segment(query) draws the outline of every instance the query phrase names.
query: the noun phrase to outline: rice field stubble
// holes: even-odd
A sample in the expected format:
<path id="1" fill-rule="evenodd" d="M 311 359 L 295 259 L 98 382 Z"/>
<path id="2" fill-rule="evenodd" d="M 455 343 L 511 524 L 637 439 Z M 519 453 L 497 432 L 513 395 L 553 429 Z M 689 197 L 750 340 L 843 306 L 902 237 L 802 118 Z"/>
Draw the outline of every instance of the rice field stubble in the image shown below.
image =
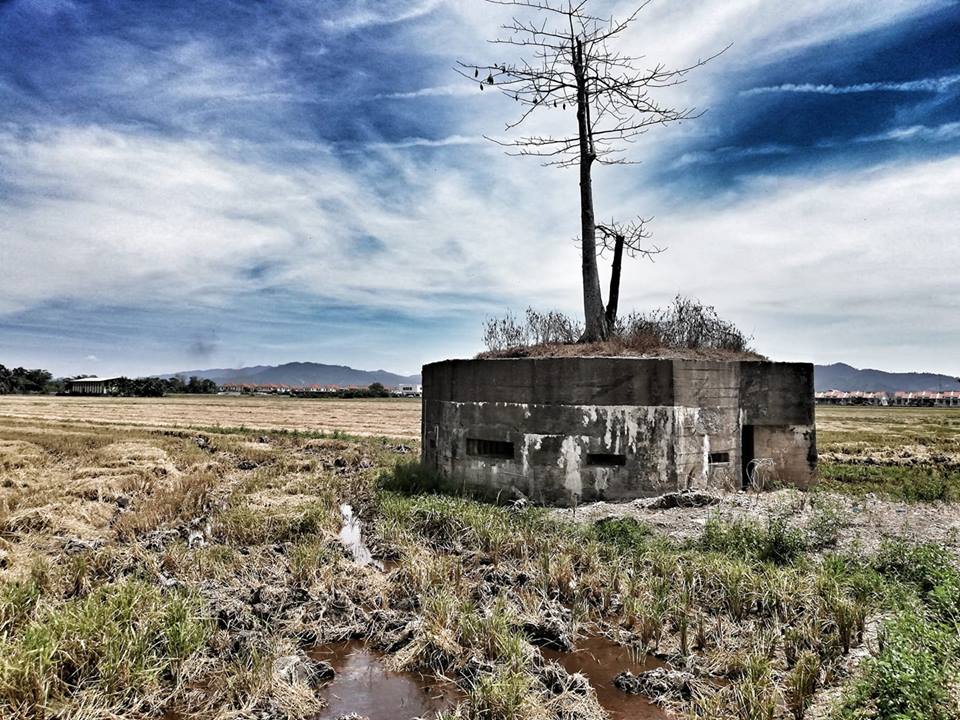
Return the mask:
<path id="1" fill-rule="evenodd" d="M 289 411 L 303 419 L 299 434 L 241 428 L 285 427 L 270 398 L 262 401 L 268 421 L 248 415 L 260 399 L 242 399 L 243 420 L 217 409 L 216 431 L 198 399 L 170 398 L 150 410 L 98 400 L 85 411 L 54 398 L 0 399 L 0 716 L 15 718 L 144 718 L 173 713 L 182 718 L 301 718 L 320 711 L 326 673 L 309 659 L 311 647 L 361 638 L 394 669 L 441 675 L 460 690 L 444 717 L 470 719 L 601 718 L 604 712 L 587 680 L 545 660 L 540 647 L 573 648 L 601 635 L 667 665 L 652 674 L 619 678 L 620 688 L 650 696 L 676 717 L 761 719 L 810 717 L 952 719 L 958 717 L 960 586 L 955 549 L 942 544 L 887 537 L 875 549 L 835 548 L 833 528 L 845 525 L 844 509 L 794 517 L 799 502 L 770 506 L 757 518 L 711 514 L 697 531 L 672 540 L 636 517 L 569 518 L 536 508 L 498 507 L 464 498 L 406 492 L 406 487 L 429 488 L 434 479 L 409 465 L 418 452 L 411 440 L 377 436 L 368 401 L 349 402 L 366 437 L 345 433 L 321 415 L 332 401 L 308 402 Z M 350 502 L 363 521 L 370 548 L 387 570 L 356 566 L 338 542 L 340 502 Z M 284 672 L 277 660 L 292 658 L 304 672 Z"/>

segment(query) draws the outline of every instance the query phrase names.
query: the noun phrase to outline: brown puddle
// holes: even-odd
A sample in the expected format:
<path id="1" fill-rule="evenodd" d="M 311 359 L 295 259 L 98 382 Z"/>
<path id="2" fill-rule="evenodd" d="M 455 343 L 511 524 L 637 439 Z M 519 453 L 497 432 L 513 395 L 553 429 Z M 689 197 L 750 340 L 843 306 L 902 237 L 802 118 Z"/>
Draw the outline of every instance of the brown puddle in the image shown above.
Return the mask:
<path id="1" fill-rule="evenodd" d="M 651 656 L 641 657 L 639 662 L 629 648 L 617 644 L 605 638 L 597 636 L 580 641 L 575 652 L 564 652 L 544 648 L 540 649 L 545 659 L 555 661 L 571 673 L 582 673 L 594 688 L 600 705 L 606 710 L 611 720 L 671 720 L 671 716 L 644 696 L 627 694 L 614 687 L 613 680 L 622 671 L 628 670 L 634 674 L 664 666 L 665 663 Z"/>
<path id="2" fill-rule="evenodd" d="M 453 706 L 460 696 L 456 688 L 435 678 L 414 673 L 389 671 L 382 659 L 358 641 L 315 647 L 309 651 L 310 658 L 331 663 L 337 675 L 320 693 L 327 706 L 311 720 L 333 720 L 344 714 L 354 713 L 372 720 L 410 720 L 419 716 L 430 717 Z"/>

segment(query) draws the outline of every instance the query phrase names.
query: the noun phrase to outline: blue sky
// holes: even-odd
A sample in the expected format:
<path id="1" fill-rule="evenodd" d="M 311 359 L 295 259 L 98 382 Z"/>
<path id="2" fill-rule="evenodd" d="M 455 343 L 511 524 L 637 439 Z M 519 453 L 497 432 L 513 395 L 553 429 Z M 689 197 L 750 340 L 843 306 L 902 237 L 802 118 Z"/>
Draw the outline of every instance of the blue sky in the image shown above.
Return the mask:
<path id="1" fill-rule="evenodd" d="M 464 82 L 451 70 L 457 60 L 504 61 L 485 40 L 495 35 L 503 13 L 479 0 L 163 0 L 0 0 L 0 364 L 48 367 L 58 373 L 148 373 L 190 368 L 311 360 L 414 373 L 423 362 L 477 352 L 485 316 L 528 306 L 579 311 L 576 174 L 505 156 L 481 135 L 501 135 L 515 104 Z M 654 236 L 669 252 L 627 268 L 621 306 L 644 309 L 668 302 L 677 292 L 699 297 L 755 335 L 757 348 L 775 358 L 960 373 L 960 243 L 960 3 L 937 0 L 806 0 L 798 7 L 758 0 L 653 0 L 625 44 L 628 51 L 679 66 L 734 45 L 662 100 L 708 110 L 699 120 L 650 132 L 630 150 L 638 165 L 597 169 L 597 209 L 601 217 L 654 216 Z M 534 121 L 542 128 L 568 127 L 576 118 L 559 110 Z M 596 1 L 601 12 L 622 13 L 631 3 Z"/>

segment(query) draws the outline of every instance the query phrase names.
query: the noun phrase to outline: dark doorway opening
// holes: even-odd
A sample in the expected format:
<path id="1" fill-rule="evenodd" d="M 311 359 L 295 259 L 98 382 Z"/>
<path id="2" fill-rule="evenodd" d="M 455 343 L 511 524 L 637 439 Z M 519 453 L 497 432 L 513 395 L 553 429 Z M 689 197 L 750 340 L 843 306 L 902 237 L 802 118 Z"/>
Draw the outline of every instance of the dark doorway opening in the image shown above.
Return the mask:
<path id="1" fill-rule="evenodd" d="M 750 471 L 750 463 L 754 460 L 755 454 L 754 431 L 754 426 L 750 425 L 742 425 L 741 446 L 742 486 L 746 490 L 750 484 L 749 469 Z"/>

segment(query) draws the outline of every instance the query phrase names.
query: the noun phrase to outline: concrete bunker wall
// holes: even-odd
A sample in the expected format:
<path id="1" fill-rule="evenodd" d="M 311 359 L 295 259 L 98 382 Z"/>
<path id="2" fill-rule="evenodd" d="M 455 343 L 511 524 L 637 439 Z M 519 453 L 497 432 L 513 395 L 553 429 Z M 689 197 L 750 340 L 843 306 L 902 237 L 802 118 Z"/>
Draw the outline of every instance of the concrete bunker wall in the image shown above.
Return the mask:
<path id="1" fill-rule="evenodd" d="M 527 358 L 496 360 L 445 361 L 423 367 L 423 463 L 462 484 L 511 497 L 520 494 L 540 503 L 564 505 L 601 499 L 626 500 L 687 488 L 738 489 L 742 484 L 745 449 L 755 457 L 772 457 L 774 475 L 782 482 L 806 487 L 812 480 L 816 462 L 812 365 L 757 362 L 713 362 L 624 358 Z"/>

